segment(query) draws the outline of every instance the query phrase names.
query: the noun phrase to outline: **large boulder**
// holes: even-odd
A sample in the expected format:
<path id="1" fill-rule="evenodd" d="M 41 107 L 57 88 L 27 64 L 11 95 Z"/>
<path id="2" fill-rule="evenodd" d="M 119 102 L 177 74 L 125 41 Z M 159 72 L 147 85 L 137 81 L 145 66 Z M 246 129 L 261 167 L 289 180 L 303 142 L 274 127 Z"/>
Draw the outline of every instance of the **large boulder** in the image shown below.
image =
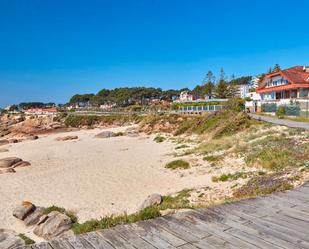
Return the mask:
<path id="1" fill-rule="evenodd" d="M 140 208 L 140 209 L 144 209 L 151 206 L 155 205 L 159 205 L 161 204 L 163 199 L 161 195 L 159 194 L 152 194 L 151 196 L 150 194 L 142 204 Z"/>
<path id="2" fill-rule="evenodd" d="M 15 208 L 13 212 L 13 216 L 21 220 L 23 220 L 31 213 L 36 209 L 35 205 L 30 202 L 26 201 L 23 201 L 21 205 Z"/>
<path id="3" fill-rule="evenodd" d="M 6 158 L 0 159 L 0 168 L 9 168 L 13 166 L 13 165 L 18 163 L 22 161 L 22 159 L 15 157 L 10 157 Z"/>
<path id="4" fill-rule="evenodd" d="M 66 215 L 57 211 L 53 211 L 47 215 L 43 215 L 40 219 L 33 232 L 37 235 L 37 236 L 42 237 L 47 240 L 51 240 L 51 239 L 62 235 L 66 233 L 71 227 L 72 222 L 70 218 Z"/>
<path id="5" fill-rule="evenodd" d="M 0 248 L 3 249 L 14 249 L 20 247 L 25 246 L 25 244 L 24 240 L 19 237 L 17 233 L 11 230 L 4 229 L 0 229 Z"/>
<path id="6" fill-rule="evenodd" d="M 56 138 L 56 141 L 65 141 L 78 139 L 78 136 L 66 136 L 64 137 L 60 137 Z"/>
<path id="7" fill-rule="evenodd" d="M 106 138 L 115 137 L 116 135 L 114 132 L 110 131 L 104 131 L 94 136 L 97 138 Z"/>

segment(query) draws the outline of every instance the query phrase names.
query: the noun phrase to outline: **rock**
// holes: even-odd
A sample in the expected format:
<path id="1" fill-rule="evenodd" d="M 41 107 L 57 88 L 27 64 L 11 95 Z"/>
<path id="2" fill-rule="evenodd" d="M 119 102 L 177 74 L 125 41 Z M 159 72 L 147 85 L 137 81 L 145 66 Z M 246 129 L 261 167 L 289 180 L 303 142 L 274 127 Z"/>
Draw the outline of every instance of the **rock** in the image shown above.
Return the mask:
<path id="1" fill-rule="evenodd" d="M 57 237 L 62 235 L 70 229 L 72 222 L 70 218 L 68 216 L 57 211 L 53 211 L 47 215 L 43 215 L 40 219 L 33 232 L 37 235 L 37 236 L 42 237 L 47 240 Z"/>
<path id="2" fill-rule="evenodd" d="M 10 151 L 7 149 L 0 149 L 0 153 L 6 152 Z"/>
<path id="3" fill-rule="evenodd" d="M 0 145 L 5 145 L 9 143 L 10 142 L 6 139 L 1 139 L 0 141 Z"/>
<path id="4" fill-rule="evenodd" d="M 151 194 L 153 195 L 149 195 L 145 201 L 143 203 L 140 208 L 141 209 L 143 209 L 153 205 L 157 205 L 161 204 L 162 200 L 162 196 L 159 194 Z"/>
<path id="5" fill-rule="evenodd" d="M 56 138 L 56 141 L 65 141 L 78 139 L 78 136 L 66 136 L 64 137 L 60 137 Z"/>
<path id="6" fill-rule="evenodd" d="M 0 229 L 0 248 L 3 249 L 12 249 L 17 248 L 23 246 L 25 246 L 25 244 L 24 240 L 19 237 L 17 233 L 11 230 L 4 229 Z"/>
<path id="7" fill-rule="evenodd" d="M 34 211 L 27 215 L 25 219 L 24 218 L 24 223 L 26 226 L 30 226 L 35 225 L 39 222 L 40 218 L 44 215 L 45 208 L 41 207 L 35 207 Z"/>
<path id="8" fill-rule="evenodd" d="M 116 135 L 114 132 L 110 131 L 104 131 L 94 136 L 97 138 L 106 138 L 115 137 Z"/>
<path id="9" fill-rule="evenodd" d="M 30 202 L 26 201 L 23 201 L 21 206 L 16 207 L 13 212 L 13 216 L 21 220 L 23 220 L 31 213 L 36 209 L 35 205 Z"/>
<path id="10" fill-rule="evenodd" d="M 22 159 L 15 157 L 10 157 L 6 158 L 0 159 L 0 168 L 7 168 L 11 167 L 15 164 L 22 161 Z"/>
<path id="11" fill-rule="evenodd" d="M 39 137 L 36 135 L 32 135 L 32 134 L 26 137 L 28 138 L 25 139 L 30 140 L 37 140 Z"/>
<path id="12" fill-rule="evenodd" d="M 31 165 L 30 162 L 26 161 L 21 161 L 17 163 L 12 166 L 12 168 L 21 167 L 26 167 Z"/>
<path id="13" fill-rule="evenodd" d="M 14 139 L 9 139 L 9 141 L 8 139 L 9 143 L 19 143 L 21 141 L 17 139 L 12 138 Z"/>

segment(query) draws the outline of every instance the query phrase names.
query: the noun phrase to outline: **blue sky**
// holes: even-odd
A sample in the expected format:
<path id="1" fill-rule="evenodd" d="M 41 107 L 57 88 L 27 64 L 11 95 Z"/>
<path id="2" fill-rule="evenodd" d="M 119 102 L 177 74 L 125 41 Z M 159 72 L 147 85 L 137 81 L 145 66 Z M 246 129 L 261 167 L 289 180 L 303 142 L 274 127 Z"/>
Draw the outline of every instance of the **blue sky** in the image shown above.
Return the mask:
<path id="1" fill-rule="evenodd" d="M 75 93 L 95 93 L 100 89 L 127 86 L 153 86 L 165 89 L 174 88 L 193 87 L 201 82 L 206 72 L 210 70 L 217 74 L 222 66 L 228 75 L 253 75 L 263 72 L 276 63 L 284 67 L 309 64 L 309 45 L 308 18 L 309 0 L 299 0 L 294 2 L 282 0 L 223 0 L 219 1 L 195 0 L 115 0 L 111 1 L 99 0 L 0 0 L 0 106 L 27 101 L 52 101 L 63 104 Z"/>

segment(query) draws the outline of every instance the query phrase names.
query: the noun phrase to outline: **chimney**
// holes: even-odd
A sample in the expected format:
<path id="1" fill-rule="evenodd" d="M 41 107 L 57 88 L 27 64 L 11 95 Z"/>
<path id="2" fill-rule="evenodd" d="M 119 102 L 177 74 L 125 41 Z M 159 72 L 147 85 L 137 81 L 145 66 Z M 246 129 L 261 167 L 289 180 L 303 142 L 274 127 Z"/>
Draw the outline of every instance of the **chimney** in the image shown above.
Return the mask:
<path id="1" fill-rule="evenodd" d="M 304 66 L 303 69 L 304 72 L 309 73 L 309 66 Z"/>

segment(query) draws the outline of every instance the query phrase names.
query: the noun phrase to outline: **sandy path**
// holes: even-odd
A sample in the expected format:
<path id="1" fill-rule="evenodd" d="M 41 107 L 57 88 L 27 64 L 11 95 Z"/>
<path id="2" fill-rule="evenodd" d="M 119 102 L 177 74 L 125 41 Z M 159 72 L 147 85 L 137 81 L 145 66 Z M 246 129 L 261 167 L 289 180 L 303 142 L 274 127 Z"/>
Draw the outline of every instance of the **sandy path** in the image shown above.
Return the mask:
<path id="1" fill-rule="evenodd" d="M 0 228 L 10 228 L 22 233 L 24 229 L 12 215 L 12 210 L 23 200 L 28 200 L 38 205 L 44 206 L 57 205 L 76 212 L 81 222 L 93 218 L 99 218 L 105 215 L 125 212 L 131 213 L 136 211 L 147 195 L 154 193 L 168 194 L 187 188 L 202 186 L 209 181 L 209 176 L 203 175 L 187 175 L 183 177 L 172 171 L 164 168 L 165 163 L 174 158 L 168 154 L 174 151 L 174 145 L 167 142 L 157 144 L 150 138 L 143 136 L 134 138 L 130 137 L 119 137 L 104 139 L 93 138 L 101 129 L 77 131 L 63 134 L 54 134 L 35 140 L 12 145 L 9 152 L 1 153 L 0 157 L 16 156 L 31 162 L 31 167 L 17 169 L 16 174 L 0 174 Z M 62 142 L 55 141 L 56 136 L 78 135 L 80 139 Z M 117 131 L 126 129 L 122 127 L 113 129 Z"/>

